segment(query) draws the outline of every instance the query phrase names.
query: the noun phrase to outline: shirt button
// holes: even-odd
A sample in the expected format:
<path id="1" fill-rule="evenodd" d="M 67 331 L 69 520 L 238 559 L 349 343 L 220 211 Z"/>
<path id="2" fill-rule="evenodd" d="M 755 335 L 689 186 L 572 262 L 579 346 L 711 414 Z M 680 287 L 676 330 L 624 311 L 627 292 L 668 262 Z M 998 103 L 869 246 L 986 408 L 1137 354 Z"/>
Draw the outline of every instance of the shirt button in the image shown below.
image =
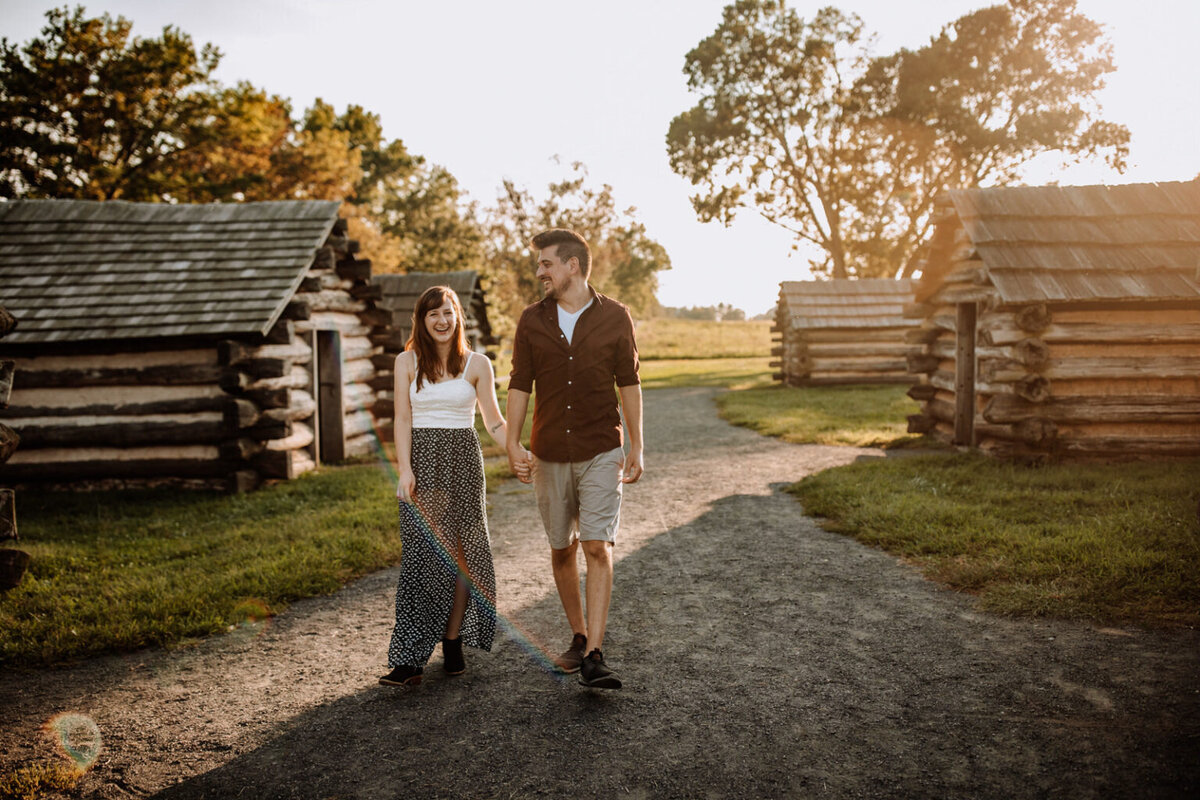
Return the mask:
<path id="1" fill-rule="evenodd" d="M 567 408 L 567 410 L 571 410 L 571 406 L 569 405 L 565 408 Z"/>
<path id="2" fill-rule="evenodd" d="M 571 385 L 572 383 L 573 382 L 569 380 L 567 383 L 569 384 L 567 385 Z"/>
<path id="3" fill-rule="evenodd" d="M 568 361 L 573 360 L 573 357 L 569 356 Z"/>
<path id="4" fill-rule="evenodd" d="M 566 432 L 568 434 L 572 433 L 571 432 L 570 429 L 567 429 Z"/>

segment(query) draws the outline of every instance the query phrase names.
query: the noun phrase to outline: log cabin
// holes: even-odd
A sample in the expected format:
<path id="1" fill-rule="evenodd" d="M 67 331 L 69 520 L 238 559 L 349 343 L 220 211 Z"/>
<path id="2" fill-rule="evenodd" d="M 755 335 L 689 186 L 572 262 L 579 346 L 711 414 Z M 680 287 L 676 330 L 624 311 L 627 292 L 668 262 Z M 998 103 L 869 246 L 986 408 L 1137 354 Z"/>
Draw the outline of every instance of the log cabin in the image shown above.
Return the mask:
<path id="1" fill-rule="evenodd" d="M 18 540 L 14 489 L 0 486 L 0 591 L 6 591 L 18 586 L 29 564 L 31 558 L 27 552 L 8 546 Z M 14 362 L 0 359 L 0 410 L 8 408 L 15 366 Z M 0 464 L 11 458 L 19 443 L 19 435 L 10 427 L 0 422 Z M 4 307 L 0 305 L 0 338 L 7 336 L 15 329 L 17 321 Z"/>
<path id="2" fill-rule="evenodd" d="M 0 298 L 22 324 L 0 344 L 0 357 L 16 364 L 11 403 L 1 417 L 21 435 L 22 447 L 0 470 L 0 483 L 132 486 L 165 483 L 238 491 L 253 488 L 264 478 L 289 479 L 317 466 L 373 451 L 374 357 L 383 349 L 374 340 L 388 319 L 371 301 L 370 261 L 354 257 L 358 245 L 348 238 L 336 202 L 303 201 L 193 205 L 29 199 L 0 204 Z"/>
<path id="3" fill-rule="evenodd" d="M 1200 181 L 1149 184 L 988 188 L 950 191 L 940 200 L 933 234 L 923 253 L 922 274 L 908 313 L 921 324 L 909 334 L 909 368 L 921 380 L 908 392 L 923 408 L 909 419 L 909 430 L 1009 459 L 1030 462 L 1200 456 Z"/>
<path id="4" fill-rule="evenodd" d="M 388 315 L 387 332 L 378 338 L 384 350 L 375 359 L 377 373 L 372 385 L 377 391 L 377 403 L 372 412 L 381 421 L 380 436 L 389 436 L 394 412 L 392 379 L 395 358 L 403 349 L 412 331 L 412 314 L 420 295 L 431 286 L 446 285 L 456 292 L 463 307 L 468 347 L 495 359 L 494 347 L 500 343 L 493 335 L 487 312 L 487 302 L 480 275 L 473 269 L 445 273 L 415 272 L 404 274 L 378 274 L 371 279 L 379 308 Z"/>
<path id="5" fill-rule="evenodd" d="M 821 281 L 786 281 L 781 283 L 773 333 L 772 355 L 778 357 L 770 366 L 781 369 L 772 376 L 788 386 L 914 383 L 914 377 L 907 371 L 905 334 L 915 323 L 903 316 L 904 307 L 912 303 L 913 289 L 911 280 L 875 279 L 834 279 Z"/>

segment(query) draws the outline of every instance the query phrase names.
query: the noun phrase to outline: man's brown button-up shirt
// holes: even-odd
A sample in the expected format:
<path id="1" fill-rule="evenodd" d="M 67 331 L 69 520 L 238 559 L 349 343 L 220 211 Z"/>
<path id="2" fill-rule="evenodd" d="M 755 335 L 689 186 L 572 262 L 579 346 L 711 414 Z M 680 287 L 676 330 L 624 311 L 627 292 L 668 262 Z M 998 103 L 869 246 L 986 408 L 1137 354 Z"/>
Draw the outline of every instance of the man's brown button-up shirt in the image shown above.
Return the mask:
<path id="1" fill-rule="evenodd" d="M 549 297 L 524 309 L 515 334 L 509 388 L 534 394 L 534 411 L 531 439 L 531 452 L 546 462 L 581 462 L 622 445 L 622 434 L 616 387 L 639 384 L 639 365 L 632 320 L 626 306 L 591 289 L 593 301 L 579 317 L 569 344 L 558 324 L 557 302 Z"/>

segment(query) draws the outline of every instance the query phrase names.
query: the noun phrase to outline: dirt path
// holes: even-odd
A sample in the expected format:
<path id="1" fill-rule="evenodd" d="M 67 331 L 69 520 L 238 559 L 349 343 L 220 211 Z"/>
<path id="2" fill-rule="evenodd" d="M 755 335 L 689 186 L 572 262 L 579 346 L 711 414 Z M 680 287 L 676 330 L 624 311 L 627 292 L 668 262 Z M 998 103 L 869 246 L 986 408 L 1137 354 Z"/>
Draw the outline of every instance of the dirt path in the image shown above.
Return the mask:
<path id="1" fill-rule="evenodd" d="M 546 670 L 542 647 L 556 653 L 567 639 L 530 490 L 517 484 L 494 496 L 491 518 L 504 631 L 490 655 L 468 650 L 468 674 L 444 678 L 436 652 L 422 687 L 396 690 L 374 684 L 384 667 L 396 570 L 370 575 L 334 596 L 297 603 L 269 624 L 183 648 L 96 660 L 76 667 L 0 679 L 0 771 L 50 755 L 53 749 L 39 726 L 61 711 L 86 715 L 99 726 L 104 749 L 83 784 L 84 797 L 244 798 L 763 797 L 1185 797 L 1200 791 L 1200 633 L 1097 629 L 1075 624 L 1007 620 L 974 613 L 969 598 L 941 590 L 895 559 L 818 528 L 780 488 L 791 479 L 879 451 L 782 444 L 727 425 L 715 418 L 711 390 L 658 390 L 647 394 L 648 476 L 627 494 L 606 654 L 628 685 L 620 692 L 589 691 Z"/>

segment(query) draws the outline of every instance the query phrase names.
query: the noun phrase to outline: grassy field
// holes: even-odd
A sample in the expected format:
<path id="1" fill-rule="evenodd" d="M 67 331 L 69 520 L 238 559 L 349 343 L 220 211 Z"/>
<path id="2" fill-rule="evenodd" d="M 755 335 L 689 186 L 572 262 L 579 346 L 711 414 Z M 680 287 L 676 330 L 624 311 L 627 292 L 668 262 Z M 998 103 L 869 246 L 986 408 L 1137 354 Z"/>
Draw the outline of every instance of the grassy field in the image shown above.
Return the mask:
<path id="1" fill-rule="evenodd" d="M 658 361 L 700 361 L 713 363 L 673 366 L 666 368 L 680 375 L 690 375 L 708 385 L 726 385 L 711 373 L 722 371 L 727 365 L 719 362 L 741 362 L 733 368 L 739 371 L 746 369 L 753 363 L 755 372 L 762 372 L 769 383 L 769 354 L 772 346 L 769 321 L 738 321 L 722 322 L 657 318 L 650 318 L 636 323 L 636 336 L 643 379 L 649 370 L 653 373 Z M 511 368 L 511 351 L 503 350 L 497 356 L 494 365 L 496 375 L 505 380 Z M 735 382 L 741 382 L 741 375 L 735 377 Z"/>
<path id="2" fill-rule="evenodd" d="M 52 663 L 108 651 L 167 644 L 262 622 L 295 599 L 334 592 L 351 579 L 399 562 L 400 548 L 391 471 L 376 464 L 326 470 L 246 495 L 166 492 L 43 494 L 23 490 L 19 500 L 24 532 L 20 547 L 32 555 L 31 569 L 18 587 L 0 596 L 0 664 Z"/>
<path id="3" fill-rule="evenodd" d="M 766 360 L 771 348 L 770 321 L 731 321 L 723 322 L 660 318 L 641 320 L 637 326 L 636 335 L 640 359 L 647 361 L 666 359 L 715 359 L 760 357 Z"/>
<path id="4" fill-rule="evenodd" d="M 770 386 L 771 381 L 768 357 L 747 357 L 711 359 L 667 359 L 642 361 L 640 368 L 640 375 L 644 389 L 692 386 L 719 387 L 735 389 L 752 389 Z"/>
<path id="5" fill-rule="evenodd" d="M 837 387 L 785 387 L 768 383 L 720 395 L 717 402 L 721 416 L 729 422 L 794 443 L 811 443 L 845 445 L 894 447 L 916 444 L 920 438 L 907 434 L 907 415 L 918 412 L 918 405 L 905 394 L 907 387 L 890 385 Z"/>
<path id="6" fill-rule="evenodd" d="M 915 562 L 929 578 L 978 596 L 982 608 L 998 613 L 1033 616 L 1047 615 L 1109 623 L 1197 626 L 1200 622 L 1200 525 L 1196 517 L 1200 494 L 1200 462 L 1072 465 L 1032 468 L 999 463 L 974 454 L 941 454 L 877 460 L 828 470 L 801 480 L 790 488 L 809 513 L 826 517 L 825 526 Z"/>
<path id="7" fill-rule="evenodd" d="M 824 471 L 792 486 L 808 513 L 825 517 L 824 525 L 916 563 L 930 579 L 979 597 L 982 608 L 999 613 L 1158 625 L 1198 625 L 1200 620 L 1200 530 L 1195 513 L 1200 494 L 1200 462 L 1062 466 L 1031 468 L 995 462 L 975 454 L 962 454 L 906 432 L 905 416 L 917 408 L 900 386 L 794 388 L 764 385 L 717 396 L 720 414 L 729 421 L 789 442 L 936 449 L 944 452 L 859 463 Z"/>

